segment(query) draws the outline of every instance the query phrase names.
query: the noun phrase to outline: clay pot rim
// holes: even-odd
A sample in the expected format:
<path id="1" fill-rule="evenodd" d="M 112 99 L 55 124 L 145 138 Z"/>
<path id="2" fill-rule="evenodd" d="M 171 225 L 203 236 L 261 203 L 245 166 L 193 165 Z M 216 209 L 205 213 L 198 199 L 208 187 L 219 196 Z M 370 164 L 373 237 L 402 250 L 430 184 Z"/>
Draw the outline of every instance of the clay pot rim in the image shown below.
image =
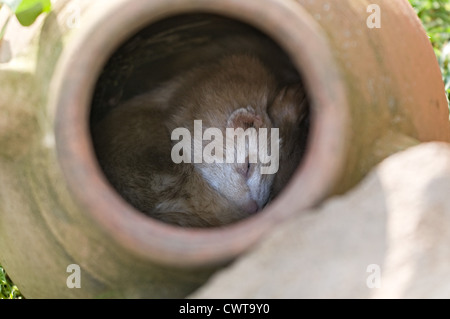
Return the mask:
<path id="1" fill-rule="evenodd" d="M 104 10 L 101 15 L 92 8 L 86 14 L 81 27 L 64 51 L 53 76 L 50 107 L 54 114 L 56 149 L 59 164 L 70 192 L 83 213 L 115 242 L 126 250 L 146 260 L 173 266 L 205 266 L 228 261 L 250 248 L 275 224 L 301 210 L 315 205 L 328 195 L 342 171 L 347 146 L 348 108 L 344 88 L 330 49 L 320 28 L 307 12 L 296 2 L 273 0 L 249 0 L 245 1 L 225 0 L 194 0 L 190 1 L 162 0 L 158 1 L 134 1 L 132 5 L 125 6 L 120 2 Z M 211 13 L 242 21 L 268 34 L 286 50 L 303 74 L 306 86 L 312 101 L 313 120 L 309 141 L 310 147 L 302 164 L 287 187 L 278 198 L 261 212 L 253 217 L 225 227 L 205 229 L 188 229 L 166 224 L 148 217 L 137 211 L 120 197 L 105 179 L 99 167 L 93 150 L 88 123 L 90 104 L 96 82 L 103 66 L 120 44 L 145 26 L 164 18 L 187 13 Z"/>

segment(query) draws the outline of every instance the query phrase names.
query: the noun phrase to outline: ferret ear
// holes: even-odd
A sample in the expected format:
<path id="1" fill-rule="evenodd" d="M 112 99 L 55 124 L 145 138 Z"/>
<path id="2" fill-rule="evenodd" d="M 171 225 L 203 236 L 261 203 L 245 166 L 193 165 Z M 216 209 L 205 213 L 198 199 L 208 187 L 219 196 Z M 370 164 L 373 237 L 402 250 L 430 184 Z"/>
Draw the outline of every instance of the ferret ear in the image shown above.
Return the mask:
<path id="1" fill-rule="evenodd" d="M 263 123 L 261 117 L 257 115 L 255 111 L 251 106 L 247 106 L 247 108 L 241 108 L 234 111 L 230 116 L 227 123 L 227 127 L 232 128 L 242 128 L 245 130 L 252 127 L 257 128 L 261 127 Z"/>
<path id="2" fill-rule="evenodd" d="M 283 87 L 275 97 L 272 104 L 269 106 L 268 111 L 269 116 L 274 123 L 275 127 L 278 127 L 282 124 L 290 123 L 295 124 L 303 122 L 308 117 L 308 108 L 304 86 L 298 83 Z"/>

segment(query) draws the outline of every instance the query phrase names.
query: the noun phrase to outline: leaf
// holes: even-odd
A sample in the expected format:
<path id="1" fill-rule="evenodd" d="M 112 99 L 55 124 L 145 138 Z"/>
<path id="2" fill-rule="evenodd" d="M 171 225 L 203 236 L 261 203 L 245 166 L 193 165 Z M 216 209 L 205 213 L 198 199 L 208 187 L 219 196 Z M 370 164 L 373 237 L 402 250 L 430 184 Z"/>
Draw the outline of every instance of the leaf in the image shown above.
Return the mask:
<path id="1" fill-rule="evenodd" d="M 18 20 L 23 26 L 28 26 L 32 24 L 36 19 L 39 15 L 45 12 L 49 12 L 51 9 L 51 4 L 50 0 L 22 0 L 17 8 L 16 7 L 15 13 Z"/>

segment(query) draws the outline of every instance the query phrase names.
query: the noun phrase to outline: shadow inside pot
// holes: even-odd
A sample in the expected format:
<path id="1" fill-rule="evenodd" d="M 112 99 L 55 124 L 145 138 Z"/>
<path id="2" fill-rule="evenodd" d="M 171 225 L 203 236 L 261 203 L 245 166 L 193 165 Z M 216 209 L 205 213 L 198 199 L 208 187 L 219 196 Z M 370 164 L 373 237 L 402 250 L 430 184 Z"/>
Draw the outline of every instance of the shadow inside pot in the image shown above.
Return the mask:
<path id="1" fill-rule="evenodd" d="M 213 14 L 203 14 L 199 13 L 174 16 L 158 21 L 148 26 L 131 37 L 112 54 L 100 75 L 93 95 L 90 117 L 91 132 L 93 132 L 94 144 L 98 155 L 102 146 L 96 140 L 96 127 L 116 108 L 136 97 L 161 87 L 167 82 L 193 69 L 211 64 L 229 55 L 250 54 L 255 56 L 270 69 L 279 85 L 278 91 L 284 86 L 296 83 L 302 88 L 302 99 L 297 108 L 303 107 L 302 121 L 297 122 L 293 118 L 297 112 L 285 114 L 282 120 L 277 121 L 278 114 L 269 114 L 274 126 L 278 126 L 282 142 L 279 151 L 279 167 L 271 187 L 270 201 L 275 198 L 289 181 L 300 164 L 306 149 L 310 123 L 309 97 L 302 83 L 302 77 L 285 51 L 272 39 L 258 30 L 242 22 Z M 133 200 L 134 194 L 109 174 L 104 171 L 111 184 L 125 199 L 139 210 L 148 213 L 148 205 L 145 209 L 138 204 L 143 200 Z M 134 130 L 133 125 L 129 126 L 122 123 L 120 130 Z M 220 112 L 220 105 L 211 105 L 211 112 Z M 104 168 L 109 164 L 102 162 L 102 156 L 98 156 L 100 166 Z M 276 93 L 268 103 L 275 103 Z M 108 134 L 108 141 L 116 136 Z M 169 111 L 167 117 L 174 116 Z M 130 140 L 134 136 L 130 131 Z M 222 83 L 225 88 L 229 83 Z M 171 132 L 164 132 L 168 137 Z M 219 122 L 218 127 L 223 125 Z M 202 119 L 200 114 L 198 120 Z"/>

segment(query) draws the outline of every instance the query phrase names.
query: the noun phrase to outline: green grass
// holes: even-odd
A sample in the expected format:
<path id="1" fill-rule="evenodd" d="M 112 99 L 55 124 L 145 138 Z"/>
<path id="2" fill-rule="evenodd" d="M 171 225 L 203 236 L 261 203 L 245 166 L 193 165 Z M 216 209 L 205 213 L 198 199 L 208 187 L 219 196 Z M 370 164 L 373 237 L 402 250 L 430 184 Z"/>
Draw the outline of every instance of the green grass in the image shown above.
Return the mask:
<path id="1" fill-rule="evenodd" d="M 18 290 L 17 286 L 14 285 L 8 277 L 2 266 L 0 266 L 0 299 L 21 299 L 22 297 L 19 290 Z"/>
<path id="2" fill-rule="evenodd" d="M 450 0 L 409 0 L 415 9 L 418 15 L 421 19 L 432 44 L 440 66 L 447 93 L 447 96 L 450 100 Z M 22 297 L 17 287 L 9 279 L 1 265 L 0 266 L 0 299 L 18 299 Z"/>

